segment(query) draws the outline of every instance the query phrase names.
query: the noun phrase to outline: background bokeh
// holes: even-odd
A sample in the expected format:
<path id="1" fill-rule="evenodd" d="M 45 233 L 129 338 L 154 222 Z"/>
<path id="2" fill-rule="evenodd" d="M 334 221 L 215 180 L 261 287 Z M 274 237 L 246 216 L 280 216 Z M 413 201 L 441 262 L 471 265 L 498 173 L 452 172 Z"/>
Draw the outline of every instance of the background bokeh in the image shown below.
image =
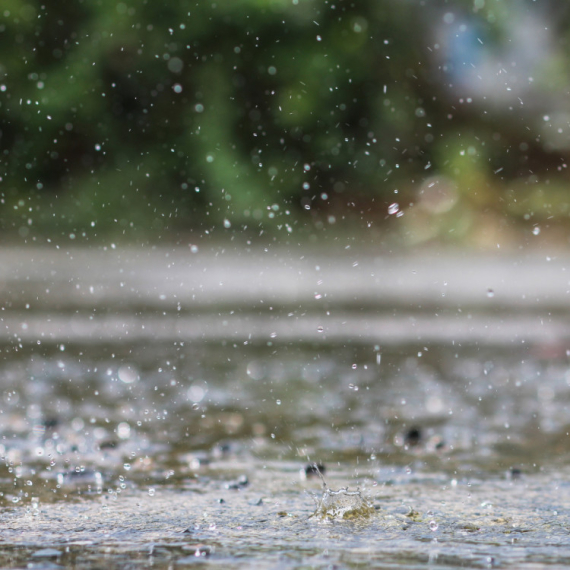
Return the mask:
<path id="1" fill-rule="evenodd" d="M 519 0 L 263 0 L 169 1 L 3 0 L 0 12 L 0 224 L 5 236 L 28 242 L 63 235 L 79 242 L 118 233 L 127 239 L 232 232 L 240 235 L 327 236 L 360 229 L 363 236 L 390 232 L 400 243 L 417 244 L 435 240 L 488 245 L 546 237 L 567 242 L 566 224 L 570 209 L 567 160 L 570 147 L 569 41 L 570 6 L 566 2 Z"/>

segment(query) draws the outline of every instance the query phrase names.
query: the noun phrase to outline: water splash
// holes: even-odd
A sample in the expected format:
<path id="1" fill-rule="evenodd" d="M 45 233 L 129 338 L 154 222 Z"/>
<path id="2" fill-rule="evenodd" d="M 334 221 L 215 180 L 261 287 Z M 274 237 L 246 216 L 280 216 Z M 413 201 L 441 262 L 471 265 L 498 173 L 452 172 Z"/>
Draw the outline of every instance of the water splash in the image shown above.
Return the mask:
<path id="1" fill-rule="evenodd" d="M 313 493 L 310 493 L 316 505 L 316 509 L 311 516 L 321 519 L 357 519 L 371 516 L 375 511 L 374 507 L 358 490 L 349 492 L 348 487 L 340 489 L 336 491 L 330 489 L 327 485 L 317 465 L 315 463 L 314 468 L 321 479 L 323 486 L 323 492 L 321 496 Z"/>

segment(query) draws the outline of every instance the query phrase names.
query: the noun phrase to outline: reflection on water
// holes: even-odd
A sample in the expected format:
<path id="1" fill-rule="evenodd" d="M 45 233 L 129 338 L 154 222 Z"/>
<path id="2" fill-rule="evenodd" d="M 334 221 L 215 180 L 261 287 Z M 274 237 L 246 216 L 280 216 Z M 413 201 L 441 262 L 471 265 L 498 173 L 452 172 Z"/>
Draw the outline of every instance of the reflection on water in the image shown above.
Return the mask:
<path id="1" fill-rule="evenodd" d="M 534 342 L 491 343 L 459 342 L 449 329 L 426 338 L 401 328 L 399 342 L 382 343 L 371 333 L 355 338 L 351 333 L 364 316 L 347 314 L 342 326 L 293 335 L 295 321 L 278 305 L 262 316 L 257 330 L 274 331 L 290 320 L 288 334 L 245 335 L 248 312 L 243 308 L 240 335 L 206 334 L 217 309 L 197 315 L 163 315 L 177 324 L 166 333 L 116 336 L 118 314 L 95 315 L 99 328 L 78 337 L 5 335 L 0 364 L 0 502 L 5 528 L 0 539 L 0 564 L 9 567 L 43 563 L 71 565 L 121 567 L 129 560 L 136 565 L 163 567 L 201 562 L 228 567 L 294 568 L 308 559 L 310 567 L 416 565 L 520 566 L 538 559 L 545 564 L 561 564 L 570 559 L 570 550 L 559 546 L 566 540 L 570 494 L 565 478 L 568 450 L 570 375 L 564 339 L 536 337 Z M 48 317 L 39 310 L 8 315 L 9 326 L 72 318 L 51 307 Z M 509 319 L 503 314 L 483 319 L 499 331 Z M 318 495 L 317 518 L 306 490 Z M 326 470 L 328 487 L 323 491 L 317 474 Z M 190 339 L 179 338 L 183 329 L 200 331 Z"/>
<path id="2" fill-rule="evenodd" d="M 171 345 L 97 347 L 25 347 L 4 360 L 0 371 L 2 378 L 2 453 L 22 477 L 56 479 L 56 473 L 76 470 L 128 475 L 129 480 L 157 469 L 158 458 L 162 467 L 175 470 L 170 477 L 186 475 L 229 457 L 274 459 L 365 462 L 369 465 L 408 465 L 413 471 L 429 469 L 447 473 L 492 474 L 514 467 L 530 472 L 558 462 L 565 442 L 570 389 L 566 355 L 541 361 L 530 349 L 506 355 L 488 350 L 458 351 L 446 346 L 403 346 L 396 350 L 385 350 L 378 366 L 375 346 L 301 346 L 281 345 L 247 346 L 206 344 L 194 347 L 175 342 Z"/>

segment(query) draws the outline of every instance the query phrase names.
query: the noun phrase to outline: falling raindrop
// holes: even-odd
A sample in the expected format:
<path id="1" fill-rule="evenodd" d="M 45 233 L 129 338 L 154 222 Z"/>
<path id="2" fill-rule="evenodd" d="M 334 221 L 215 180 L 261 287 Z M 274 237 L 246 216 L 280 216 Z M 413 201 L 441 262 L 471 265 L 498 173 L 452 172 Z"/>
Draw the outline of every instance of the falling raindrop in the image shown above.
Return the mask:
<path id="1" fill-rule="evenodd" d="M 324 331 L 324 327 L 322 326 L 318 326 L 317 328 L 317 332 L 322 333 Z"/>
<path id="2" fill-rule="evenodd" d="M 399 212 L 399 204 L 397 203 L 392 203 L 388 208 L 388 214 L 393 215 Z"/>
<path id="3" fill-rule="evenodd" d="M 539 226 L 537 226 L 533 228 L 532 233 L 536 236 L 540 234 L 541 230 Z"/>
<path id="4" fill-rule="evenodd" d="M 139 374 L 132 366 L 126 365 L 120 367 L 117 374 L 119 379 L 126 384 L 130 384 L 136 382 L 139 378 Z"/>
<path id="5" fill-rule="evenodd" d="M 492 289 L 488 289 L 487 292 L 487 297 L 489 298 L 493 298 L 494 296 L 494 290 Z"/>
<path id="6" fill-rule="evenodd" d="M 429 523 L 429 526 L 430 530 L 434 532 L 438 530 L 438 525 L 436 521 L 435 520 L 431 520 Z"/>

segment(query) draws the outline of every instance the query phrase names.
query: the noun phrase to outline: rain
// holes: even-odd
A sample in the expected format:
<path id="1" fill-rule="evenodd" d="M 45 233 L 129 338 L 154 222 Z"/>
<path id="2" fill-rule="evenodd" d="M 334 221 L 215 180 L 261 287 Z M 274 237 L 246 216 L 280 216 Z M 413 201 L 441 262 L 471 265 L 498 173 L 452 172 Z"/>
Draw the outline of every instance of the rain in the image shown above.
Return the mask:
<path id="1" fill-rule="evenodd" d="M 0 9 L 0 565 L 4 568 L 183 568 L 189 566 L 268 569 L 393 568 L 557 568 L 569 566 L 570 334 L 568 303 L 570 284 L 568 159 L 570 132 L 567 74 L 570 8 L 561 2 L 524 0 L 252 0 L 41 3 L 36 0 L 5 0 Z"/>

